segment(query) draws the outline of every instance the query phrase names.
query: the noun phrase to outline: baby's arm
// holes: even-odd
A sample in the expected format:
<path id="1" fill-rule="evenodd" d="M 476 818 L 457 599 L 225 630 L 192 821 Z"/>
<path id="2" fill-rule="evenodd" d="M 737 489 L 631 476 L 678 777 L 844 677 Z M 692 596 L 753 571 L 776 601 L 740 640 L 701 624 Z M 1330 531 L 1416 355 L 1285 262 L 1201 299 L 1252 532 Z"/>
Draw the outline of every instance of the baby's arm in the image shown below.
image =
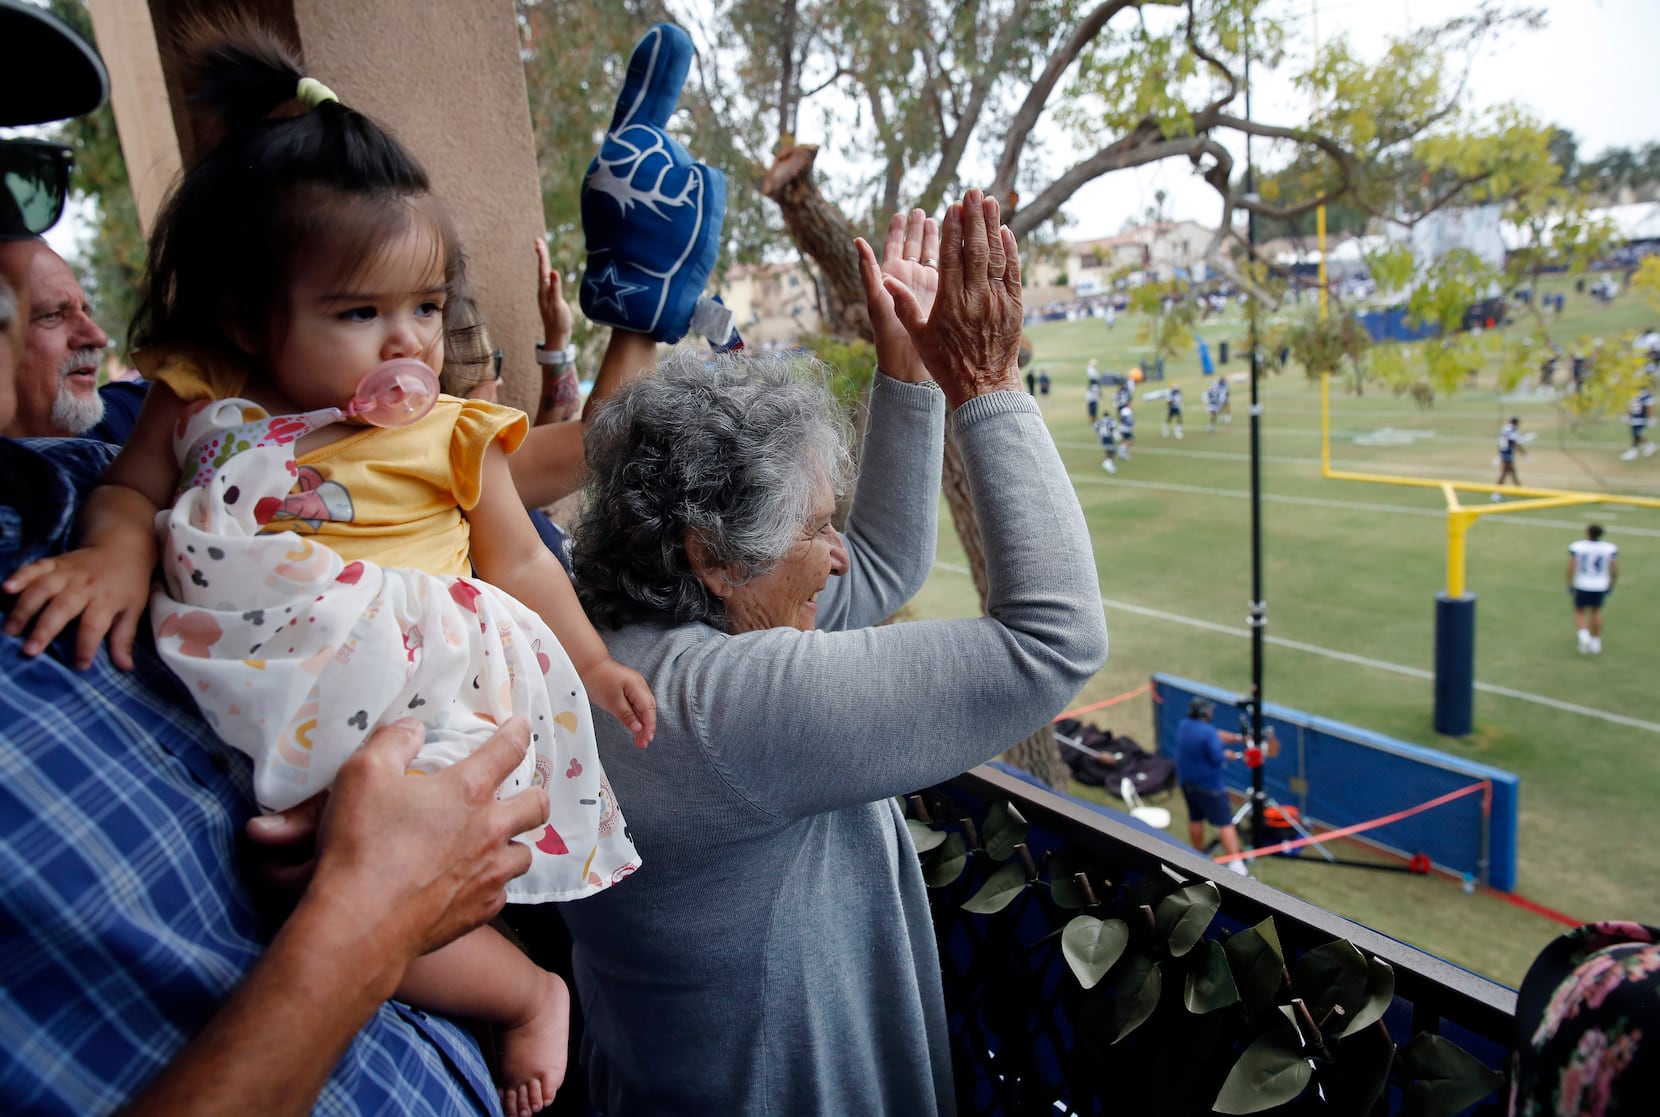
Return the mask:
<path id="1" fill-rule="evenodd" d="M 520 502 L 503 451 L 494 443 L 485 454 L 478 503 L 466 513 L 472 529 L 471 558 L 479 577 L 513 595 L 543 618 L 559 641 L 582 679 L 591 701 L 615 716 L 634 736 L 637 747 L 644 747 L 655 733 L 655 702 L 642 675 L 614 661 L 583 611 L 563 567 L 541 541 Z"/>
<path id="2" fill-rule="evenodd" d="M 148 601 L 151 578 L 158 557 L 153 524 L 159 508 L 170 503 L 179 475 L 171 444 L 172 432 L 186 405 L 164 385 L 157 383 L 150 388 L 131 437 L 94 491 L 88 495 L 77 520 L 78 548 L 59 556 L 43 559 L 19 569 L 0 588 L 18 597 L 3 626 L 7 635 L 18 636 L 35 621 L 22 650 L 25 655 L 39 655 L 71 621 L 81 618 L 76 645 L 76 668 L 89 667 L 104 636 L 109 634 L 111 660 L 119 669 L 132 670 L 132 649 L 137 627 Z"/>

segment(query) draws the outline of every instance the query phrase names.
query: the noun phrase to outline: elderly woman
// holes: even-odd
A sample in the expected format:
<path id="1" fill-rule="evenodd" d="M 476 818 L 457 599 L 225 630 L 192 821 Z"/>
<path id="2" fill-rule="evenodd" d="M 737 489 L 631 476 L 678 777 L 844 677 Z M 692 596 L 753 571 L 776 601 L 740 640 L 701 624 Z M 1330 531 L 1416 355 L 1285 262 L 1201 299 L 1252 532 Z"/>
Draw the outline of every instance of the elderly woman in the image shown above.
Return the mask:
<path id="1" fill-rule="evenodd" d="M 615 657 L 646 675 L 660 704 L 656 740 L 642 753 L 622 734 L 598 729 L 603 759 L 645 865 L 625 886 L 564 908 L 587 1025 L 584 1052 L 595 1110 L 608 1114 L 929 1114 L 955 1111 L 939 965 L 918 858 L 893 798 L 982 763 L 1053 716 L 1101 666 L 1107 643 L 1093 558 L 1081 511 L 1035 403 L 1020 390 L 1015 370 L 1021 323 L 1019 264 L 994 202 L 973 191 L 936 228 L 918 212 L 890 227 L 883 264 L 858 244 L 879 359 L 860 480 L 843 536 L 831 517 L 850 470 L 836 405 L 821 388 L 767 365 L 679 366 L 621 391 L 596 419 L 588 438 L 591 504 L 574 555 L 585 604 Z M 989 617 L 875 627 L 919 588 L 932 565 L 946 408 L 976 493 L 991 582 Z"/>

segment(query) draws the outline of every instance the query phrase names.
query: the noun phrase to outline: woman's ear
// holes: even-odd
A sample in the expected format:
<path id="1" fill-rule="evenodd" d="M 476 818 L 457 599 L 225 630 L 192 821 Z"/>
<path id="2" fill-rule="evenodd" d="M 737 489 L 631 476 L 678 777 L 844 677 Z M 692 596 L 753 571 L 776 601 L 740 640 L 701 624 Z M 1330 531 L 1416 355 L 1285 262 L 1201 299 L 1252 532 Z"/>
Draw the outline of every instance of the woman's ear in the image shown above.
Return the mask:
<path id="1" fill-rule="evenodd" d="M 724 598 L 730 591 L 731 585 L 722 566 L 715 562 L 706 543 L 694 532 L 687 530 L 685 537 L 685 547 L 689 564 L 709 592 L 717 598 Z"/>

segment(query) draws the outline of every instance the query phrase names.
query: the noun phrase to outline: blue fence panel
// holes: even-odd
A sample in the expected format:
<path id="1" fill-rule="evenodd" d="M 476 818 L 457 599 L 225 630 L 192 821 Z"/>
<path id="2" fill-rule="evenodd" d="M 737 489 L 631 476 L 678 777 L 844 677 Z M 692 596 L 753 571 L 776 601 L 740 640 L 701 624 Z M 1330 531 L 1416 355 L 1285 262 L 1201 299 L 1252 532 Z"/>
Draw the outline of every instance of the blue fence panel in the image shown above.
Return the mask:
<path id="1" fill-rule="evenodd" d="M 1519 781 L 1515 774 L 1269 702 L 1263 714 L 1281 742 L 1280 755 L 1264 763 L 1264 788 L 1276 801 L 1297 807 L 1305 819 L 1326 828 L 1340 828 L 1390 816 L 1482 782 L 1485 786 L 1442 805 L 1365 831 L 1363 840 L 1405 856 L 1424 853 L 1440 868 L 1477 877 L 1500 891 L 1516 888 L 1516 840 Z M 1171 753 L 1176 730 L 1194 696 L 1214 703 L 1213 724 L 1222 729 L 1240 732 L 1239 695 L 1200 683 L 1161 674 L 1155 676 L 1155 734 L 1161 751 Z M 1236 760 L 1223 773 L 1230 790 L 1244 794 L 1250 787 L 1250 771 Z"/>

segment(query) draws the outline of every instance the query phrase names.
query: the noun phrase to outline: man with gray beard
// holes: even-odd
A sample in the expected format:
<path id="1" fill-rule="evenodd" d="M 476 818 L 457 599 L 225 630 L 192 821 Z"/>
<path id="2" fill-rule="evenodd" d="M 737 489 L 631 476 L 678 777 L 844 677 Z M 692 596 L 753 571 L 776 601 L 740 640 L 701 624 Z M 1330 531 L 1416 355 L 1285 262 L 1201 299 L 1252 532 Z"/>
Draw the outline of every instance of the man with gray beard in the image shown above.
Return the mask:
<path id="1" fill-rule="evenodd" d="M 104 417 L 104 402 L 98 391 L 98 365 L 110 339 L 91 318 L 85 294 L 68 265 L 42 240 L 30 244 L 29 298 L 22 348 L 16 372 L 16 414 L 3 433 L 14 438 L 84 435 Z"/>

